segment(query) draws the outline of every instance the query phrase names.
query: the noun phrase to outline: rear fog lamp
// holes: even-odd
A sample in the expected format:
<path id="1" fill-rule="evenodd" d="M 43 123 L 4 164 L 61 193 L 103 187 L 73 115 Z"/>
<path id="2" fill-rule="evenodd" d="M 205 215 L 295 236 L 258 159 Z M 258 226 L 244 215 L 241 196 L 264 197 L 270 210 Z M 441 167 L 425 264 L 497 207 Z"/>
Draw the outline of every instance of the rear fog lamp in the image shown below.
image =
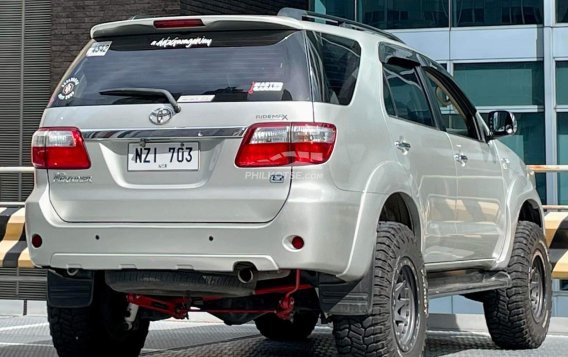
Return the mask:
<path id="1" fill-rule="evenodd" d="M 35 234 L 32 236 L 31 243 L 34 248 L 39 248 L 42 246 L 43 242 L 43 241 L 40 235 L 36 234 Z"/>
<path id="2" fill-rule="evenodd" d="M 300 236 L 296 236 L 292 238 L 291 243 L 293 248 L 297 250 L 299 250 L 303 248 L 305 243 L 304 242 L 303 238 L 299 237 Z"/>

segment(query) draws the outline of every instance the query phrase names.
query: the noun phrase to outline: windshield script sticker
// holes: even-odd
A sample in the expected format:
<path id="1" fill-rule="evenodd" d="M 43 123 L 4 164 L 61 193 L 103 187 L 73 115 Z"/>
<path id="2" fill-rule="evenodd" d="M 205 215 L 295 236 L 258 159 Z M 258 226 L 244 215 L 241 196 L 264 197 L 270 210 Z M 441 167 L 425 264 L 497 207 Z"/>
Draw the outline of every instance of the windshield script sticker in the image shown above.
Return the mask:
<path id="1" fill-rule="evenodd" d="M 252 82 L 251 86 L 249 89 L 248 94 L 252 94 L 256 92 L 279 92 L 283 90 L 283 82 Z"/>
<path id="2" fill-rule="evenodd" d="M 75 94 L 75 90 L 79 83 L 78 79 L 74 77 L 72 77 L 66 80 L 65 80 L 61 86 L 61 91 L 58 95 L 59 100 L 67 100 L 72 98 Z"/>
<path id="3" fill-rule="evenodd" d="M 112 41 L 108 41 L 104 42 L 99 42 L 93 43 L 91 47 L 89 49 L 86 54 L 86 57 L 94 57 L 105 56 L 108 51 L 111 47 Z"/>
<path id="4" fill-rule="evenodd" d="M 187 103 L 208 102 L 212 102 L 215 97 L 215 95 L 183 95 L 182 97 L 181 95 L 177 101 L 179 103 Z"/>
<path id="5" fill-rule="evenodd" d="M 152 41 L 151 44 L 153 46 L 165 48 L 172 47 L 170 48 L 175 48 L 179 46 L 185 46 L 185 48 L 190 48 L 196 46 L 205 46 L 210 47 L 212 43 L 212 39 L 204 38 L 206 37 L 192 38 L 180 38 L 176 37 L 172 39 L 173 38 L 167 37 L 169 38 L 163 38 L 158 41 Z"/>

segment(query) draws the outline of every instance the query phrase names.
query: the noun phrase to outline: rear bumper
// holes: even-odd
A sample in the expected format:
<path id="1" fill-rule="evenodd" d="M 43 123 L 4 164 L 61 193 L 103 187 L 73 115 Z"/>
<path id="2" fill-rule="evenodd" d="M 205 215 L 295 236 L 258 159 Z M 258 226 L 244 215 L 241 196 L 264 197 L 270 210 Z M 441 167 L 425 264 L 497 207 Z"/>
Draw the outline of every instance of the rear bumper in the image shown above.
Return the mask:
<path id="1" fill-rule="evenodd" d="M 43 190 L 36 188 L 26 203 L 26 230 L 29 241 L 32 234 L 39 234 L 43 239 L 43 245 L 37 249 L 30 246 L 30 257 L 37 266 L 59 268 L 74 268 L 90 270 L 118 270 L 122 269 L 175 270 L 186 269 L 215 272 L 231 272 L 237 263 L 251 263 L 260 271 L 272 271 L 282 269 L 299 269 L 316 271 L 331 274 L 350 280 L 361 277 L 369 265 L 370 257 L 353 257 L 356 245 L 354 241 L 358 235 L 373 236 L 376 220 L 361 219 L 360 207 L 364 205 L 365 195 L 360 192 L 341 191 L 336 188 L 313 187 L 306 183 L 293 185 L 288 201 L 275 219 L 267 223 L 255 224 L 120 224 L 67 223 L 58 217 L 49 200 L 47 189 Z M 306 245 L 300 250 L 294 250 L 289 243 L 290 238 L 297 235 L 304 239 Z M 367 222 L 363 228 L 361 221 Z"/>

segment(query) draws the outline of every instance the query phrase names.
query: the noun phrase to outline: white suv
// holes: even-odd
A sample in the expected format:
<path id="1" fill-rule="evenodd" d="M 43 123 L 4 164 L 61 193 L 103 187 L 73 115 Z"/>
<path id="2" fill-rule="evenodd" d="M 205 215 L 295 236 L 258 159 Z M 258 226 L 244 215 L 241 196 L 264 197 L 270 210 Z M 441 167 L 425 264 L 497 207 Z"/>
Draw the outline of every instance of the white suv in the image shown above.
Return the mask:
<path id="1" fill-rule="evenodd" d="M 59 356 L 139 355 L 151 321 L 171 317 L 182 318 L 195 309 L 210 312 L 229 324 L 241 324 L 253 320 L 267 338 L 285 340 L 307 338 L 318 320 L 332 322 L 340 356 L 418 356 L 423 352 L 428 311 L 427 298 L 459 294 L 484 302 L 489 331 L 499 347 L 517 349 L 538 347 L 544 340 L 550 320 L 551 298 L 550 264 L 543 236 L 541 203 L 535 189 L 534 176 L 513 152 L 495 138 L 516 133 L 515 118 L 508 112 L 490 112 L 487 124 L 442 66 L 408 47 L 391 34 L 351 21 L 287 8 L 278 16 L 215 16 L 137 19 L 94 26 L 91 40 L 63 77 L 50 102 L 32 144 L 37 186 L 26 203 L 26 227 L 33 263 L 48 270 L 49 323 Z"/>

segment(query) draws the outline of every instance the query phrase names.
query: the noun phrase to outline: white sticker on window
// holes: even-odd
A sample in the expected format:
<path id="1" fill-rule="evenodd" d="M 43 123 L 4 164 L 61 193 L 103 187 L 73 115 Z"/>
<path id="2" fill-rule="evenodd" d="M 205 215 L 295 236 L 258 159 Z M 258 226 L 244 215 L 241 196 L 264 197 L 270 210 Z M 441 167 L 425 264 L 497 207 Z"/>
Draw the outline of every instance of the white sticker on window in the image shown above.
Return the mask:
<path id="1" fill-rule="evenodd" d="M 283 82 L 253 82 L 248 92 L 250 94 L 252 94 L 256 92 L 278 92 L 283 90 Z"/>
<path id="2" fill-rule="evenodd" d="M 151 44 L 153 46 L 165 48 L 172 47 L 170 48 L 175 48 L 180 46 L 184 46 L 186 48 L 190 48 L 194 46 L 205 46 L 210 47 L 212 43 L 212 39 L 204 38 L 206 37 L 190 38 L 181 38 L 177 37 L 173 38 L 167 37 L 162 39 L 158 41 L 152 41 Z"/>
<path id="3" fill-rule="evenodd" d="M 93 44 L 89 49 L 86 54 L 86 57 L 88 57 L 105 56 L 108 51 L 111 47 L 112 41 L 109 41 L 105 42 L 99 42 L 93 43 Z"/>
<path id="4" fill-rule="evenodd" d="M 61 86 L 61 90 L 59 94 L 58 93 L 58 98 L 61 100 L 67 100 L 71 98 L 75 95 L 75 90 L 79 83 L 78 79 L 74 77 L 71 77 L 63 82 Z"/>
<path id="5" fill-rule="evenodd" d="M 179 103 L 186 103 L 207 102 L 211 102 L 215 97 L 215 95 L 183 95 L 185 96 L 180 96 L 178 100 L 176 101 Z"/>

